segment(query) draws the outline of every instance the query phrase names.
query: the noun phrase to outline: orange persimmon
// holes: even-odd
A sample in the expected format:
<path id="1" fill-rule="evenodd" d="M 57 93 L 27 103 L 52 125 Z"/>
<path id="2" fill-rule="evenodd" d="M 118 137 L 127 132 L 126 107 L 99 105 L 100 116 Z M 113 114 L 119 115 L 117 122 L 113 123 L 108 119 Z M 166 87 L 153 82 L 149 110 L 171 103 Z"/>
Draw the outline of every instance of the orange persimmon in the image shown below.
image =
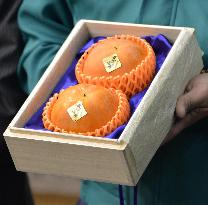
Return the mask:
<path id="1" fill-rule="evenodd" d="M 53 96 L 46 105 L 44 109 L 43 116 L 43 121 L 45 128 L 54 131 L 66 133 L 71 133 L 85 135 L 98 136 L 102 137 L 108 134 L 114 130 L 119 126 L 126 122 L 129 116 L 130 110 L 128 101 L 125 95 L 120 90 L 110 89 L 105 88 L 101 86 L 97 86 L 88 84 L 78 84 L 70 87 Z M 76 118 L 80 113 L 85 115 L 76 120 L 70 114 L 71 109 Z M 77 105 L 83 109 L 80 112 L 76 111 Z M 75 110 L 73 110 L 73 106 L 75 106 Z M 79 104 L 75 103 L 79 102 Z"/>
<path id="2" fill-rule="evenodd" d="M 121 35 L 119 36 L 109 37 L 94 44 L 84 53 L 78 62 L 76 66 L 76 76 L 79 83 L 88 83 L 92 84 L 101 85 L 107 88 L 112 88 L 121 90 L 129 97 L 130 97 L 148 86 L 153 78 L 155 71 L 155 67 L 156 63 L 155 56 L 154 52 L 151 46 L 144 40 L 134 36 L 128 35 Z"/>

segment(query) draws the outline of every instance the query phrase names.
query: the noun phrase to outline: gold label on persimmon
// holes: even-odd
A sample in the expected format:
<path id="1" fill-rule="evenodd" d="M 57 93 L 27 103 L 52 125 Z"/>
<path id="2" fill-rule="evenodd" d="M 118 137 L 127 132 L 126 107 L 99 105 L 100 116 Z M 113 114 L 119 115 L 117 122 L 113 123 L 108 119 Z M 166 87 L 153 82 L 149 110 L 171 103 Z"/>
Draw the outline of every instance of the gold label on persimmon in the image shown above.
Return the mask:
<path id="1" fill-rule="evenodd" d="M 67 111 L 70 116 L 72 120 L 76 122 L 77 121 L 83 117 L 87 114 L 87 112 L 84 107 L 82 101 L 78 101 L 78 102 L 67 109 Z"/>
<path id="2" fill-rule="evenodd" d="M 119 59 L 117 54 L 113 54 L 113 55 L 107 57 L 103 59 L 103 63 L 106 71 L 109 72 L 111 72 L 121 67 L 121 63 Z"/>

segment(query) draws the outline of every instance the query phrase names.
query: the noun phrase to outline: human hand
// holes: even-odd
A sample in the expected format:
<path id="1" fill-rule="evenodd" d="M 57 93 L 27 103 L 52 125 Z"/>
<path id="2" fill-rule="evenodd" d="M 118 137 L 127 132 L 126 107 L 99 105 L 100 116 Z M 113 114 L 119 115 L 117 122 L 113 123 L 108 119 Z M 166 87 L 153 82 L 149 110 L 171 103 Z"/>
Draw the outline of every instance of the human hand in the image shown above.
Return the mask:
<path id="1" fill-rule="evenodd" d="M 183 129 L 208 116 L 208 73 L 204 73 L 198 75 L 189 81 L 184 93 L 178 98 L 176 106 L 175 114 L 176 120 L 174 124 L 165 139 L 163 143 L 166 143 L 172 139 L 180 133 Z"/>

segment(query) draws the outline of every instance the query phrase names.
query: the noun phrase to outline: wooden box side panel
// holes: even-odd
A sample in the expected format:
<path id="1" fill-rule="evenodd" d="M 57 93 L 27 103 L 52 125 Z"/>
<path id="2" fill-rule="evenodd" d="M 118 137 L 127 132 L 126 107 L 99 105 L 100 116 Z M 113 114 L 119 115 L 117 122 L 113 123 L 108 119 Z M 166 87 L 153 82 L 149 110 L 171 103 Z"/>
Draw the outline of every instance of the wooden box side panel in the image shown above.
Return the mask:
<path id="1" fill-rule="evenodd" d="M 106 22 L 90 20 L 85 20 L 86 24 L 88 28 L 89 32 L 93 37 L 98 36 L 110 36 L 122 34 L 129 34 L 139 36 L 152 35 L 164 34 L 170 41 L 175 42 L 175 41 L 183 28 L 184 27 L 180 27 L 160 26 L 153 25 L 135 24 L 126 23 L 112 22 Z"/>
<path id="2" fill-rule="evenodd" d="M 119 183 L 129 185 L 133 185 L 134 183 L 128 169 L 123 152 L 123 150 L 119 150 L 102 148 L 78 145 L 72 144 L 38 140 L 22 138 L 18 137 L 6 137 L 7 144 L 10 150 L 12 150 L 11 154 L 15 164 L 17 170 L 28 172 L 32 172 L 46 174 L 50 174 L 73 177 L 83 179 L 90 179 L 92 180 L 109 182 L 118 184 Z"/>
<path id="3" fill-rule="evenodd" d="M 134 115 L 129 125 L 123 134 L 123 140 L 129 140 L 129 146 L 132 151 L 137 168 L 138 175 L 141 176 L 149 162 L 167 134 L 172 124 L 176 101 L 178 97 L 182 94 L 189 80 L 194 76 L 200 72 L 203 67 L 202 58 L 201 59 L 202 53 L 194 36 L 192 31 L 183 31 L 180 35 L 175 45 L 163 67 L 163 71 L 158 74 L 149 89 L 143 100 Z M 128 139 L 124 137 L 128 134 Z"/>

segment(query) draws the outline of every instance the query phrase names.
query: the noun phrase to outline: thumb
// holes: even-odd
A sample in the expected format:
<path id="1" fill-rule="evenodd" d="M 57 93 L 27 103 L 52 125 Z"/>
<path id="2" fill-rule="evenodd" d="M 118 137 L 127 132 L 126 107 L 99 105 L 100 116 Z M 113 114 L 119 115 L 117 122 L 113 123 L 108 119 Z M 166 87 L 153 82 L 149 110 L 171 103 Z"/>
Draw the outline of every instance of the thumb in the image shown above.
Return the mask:
<path id="1" fill-rule="evenodd" d="M 184 118 L 187 113 L 188 113 L 198 106 L 199 106 L 202 100 L 202 97 L 198 91 L 197 93 L 197 89 L 194 89 L 194 88 L 189 91 L 185 93 L 179 97 L 176 106 L 176 116 L 180 118 Z"/>
<path id="2" fill-rule="evenodd" d="M 177 122 L 176 122 L 167 135 L 163 143 L 164 144 L 171 140 L 172 139 L 177 135 L 185 128 L 192 125 L 193 124 L 198 121 L 208 116 L 208 108 L 196 108 L 190 112 L 182 119 Z"/>

